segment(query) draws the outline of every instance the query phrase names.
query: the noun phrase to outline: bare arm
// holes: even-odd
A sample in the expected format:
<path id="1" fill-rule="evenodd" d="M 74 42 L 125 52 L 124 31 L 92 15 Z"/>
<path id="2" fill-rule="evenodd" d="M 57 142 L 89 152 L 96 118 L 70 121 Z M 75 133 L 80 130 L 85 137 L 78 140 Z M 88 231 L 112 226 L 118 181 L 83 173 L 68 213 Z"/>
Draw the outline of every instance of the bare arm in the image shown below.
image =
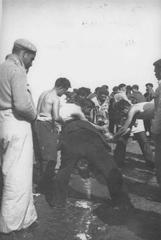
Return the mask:
<path id="1" fill-rule="evenodd" d="M 60 101 L 59 97 L 54 97 L 53 100 L 52 106 L 52 110 L 51 115 L 52 113 L 52 119 L 59 122 L 59 121 L 63 121 L 62 120 L 59 114 L 60 108 Z"/>
<path id="2" fill-rule="evenodd" d="M 131 123 L 136 113 L 137 113 L 141 110 L 139 109 L 137 103 L 136 105 L 134 104 L 130 109 L 128 113 L 128 117 L 125 123 L 125 124 L 128 128 Z"/>
<path id="3" fill-rule="evenodd" d="M 133 104 L 128 113 L 128 116 L 124 124 L 115 135 L 115 139 L 116 138 L 120 136 L 124 135 L 130 130 L 129 128 L 132 121 L 134 117 L 140 110 L 139 106 L 137 105 L 139 104 Z"/>
<path id="4" fill-rule="evenodd" d="M 41 111 L 42 102 L 47 92 L 48 91 L 44 92 L 40 95 L 40 96 L 38 100 L 37 107 L 37 109 L 38 115 Z"/>
<path id="5" fill-rule="evenodd" d="M 84 121 L 88 121 L 88 120 L 85 116 L 83 112 L 79 112 L 81 113 L 72 114 L 72 118 L 77 118 Z"/>
<path id="6" fill-rule="evenodd" d="M 90 122 L 97 130 L 103 131 L 107 130 L 108 126 L 107 124 L 106 126 L 106 124 L 102 126 L 98 125 L 95 124 Z"/>

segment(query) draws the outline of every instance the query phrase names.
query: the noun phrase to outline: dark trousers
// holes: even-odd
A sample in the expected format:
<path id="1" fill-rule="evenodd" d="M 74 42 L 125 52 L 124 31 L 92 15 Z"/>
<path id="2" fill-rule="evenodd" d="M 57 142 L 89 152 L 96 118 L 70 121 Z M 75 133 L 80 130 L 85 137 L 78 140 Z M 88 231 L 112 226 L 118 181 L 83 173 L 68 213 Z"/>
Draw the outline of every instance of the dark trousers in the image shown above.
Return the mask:
<path id="1" fill-rule="evenodd" d="M 0 166 L 0 204 L 1 206 L 1 201 L 3 188 L 3 179 L 2 168 Z"/>
<path id="2" fill-rule="evenodd" d="M 126 153 L 126 148 L 129 136 L 129 134 L 127 134 L 125 135 L 120 137 L 117 142 L 114 152 L 114 157 L 116 164 L 120 167 L 124 164 Z"/>
<path id="3" fill-rule="evenodd" d="M 152 150 L 148 139 L 146 135 L 145 131 L 137 133 L 134 134 L 135 139 L 138 141 L 138 142 L 142 152 L 145 160 L 147 164 L 148 163 L 152 163 L 151 162 L 153 163 L 154 162 L 154 158 Z"/>
<path id="4" fill-rule="evenodd" d="M 155 139 L 155 158 L 156 174 L 157 180 L 160 187 L 161 189 L 161 135 L 158 135 Z"/>
<path id="5" fill-rule="evenodd" d="M 55 126 L 53 126 L 53 123 L 49 121 L 41 121 L 37 120 L 32 127 L 33 127 L 33 137 L 35 156 L 37 164 L 39 167 L 39 172 L 37 182 L 37 191 L 44 194 L 48 202 L 52 201 L 53 191 L 53 182 L 52 180 L 54 176 L 54 172 L 57 161 L 57 138 L 58 140 L 57 134 L 57 130 Z"/>
<path id="6" fill-rule="evenodd" d="M 134 135 L 135 138 L 138 142 L 144 157 L 146 163 L 153 163 L 153 153 L 149 142 L 146 135 L 145 131 L 140 132 L 136 133 Z M 129 134 L 126 135 L 121 137 L 120 137 L 116 145 L 116 147 L 114 153 L 114 158 L 118 166 L 122 166 L 124 162 L 126 154 L 126 148 L 129 136 Z"/>
<path id="7" fill-rule="evenodd" d="M 147 132 L 148 131 L 151 135 L 151 120 L 144 120 L 145 131 Z"/>
<path id="8" fill-rule="evenodd" d="M 62 154 L 62 163 L 61 168 L 55 177 L 54 181 L 56 201 L 59 203 L 66 200 L 68 192 L 68 185 L 70 178 L 72 172 L 77 163 L 81 158 L 85 158 L 88 162 L 89 167 L 92 172 L 97 176 L 97 174 L 101 174 L 104 178 L 106 182 L 109 189 L 110 194 L 113 201 L 118 201 L 124 196 L 124 204 L 128 198 L 128 196 L 124 188 L 122 175 L 120 171 L 117 167 L 111 155 L 110 155 L 106 146 L 99 137 L 95 134 L 85 129 L 81 129 L 80 131 L 74 132 L 74 131 L 68 135 L 63 139 Z"/>
<path id="9" fill-rule="evenodd" d="M 114 133 L 118 131 L 118 129 L 117 122 L 112 119 L 109 119 L 109 131 L 114 134 L 116 134 Z"/>

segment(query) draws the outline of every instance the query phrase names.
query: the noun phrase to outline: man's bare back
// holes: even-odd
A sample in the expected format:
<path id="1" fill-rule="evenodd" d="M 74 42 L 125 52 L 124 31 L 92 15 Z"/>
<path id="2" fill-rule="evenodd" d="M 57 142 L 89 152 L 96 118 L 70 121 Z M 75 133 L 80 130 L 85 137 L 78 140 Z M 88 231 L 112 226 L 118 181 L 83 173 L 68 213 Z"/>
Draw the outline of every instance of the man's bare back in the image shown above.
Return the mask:
<path id="1" fill-rule="evenodd" d="M 43 92 L 40 96 L 38 101 L 37 110 L 39 115 L 48 117 L 49 118 L 54 119 L 56 120 L 59 116 L 59 110 L 60 100 L 58 95 L 57 94 L 55 89 L 54 89 Z"/>

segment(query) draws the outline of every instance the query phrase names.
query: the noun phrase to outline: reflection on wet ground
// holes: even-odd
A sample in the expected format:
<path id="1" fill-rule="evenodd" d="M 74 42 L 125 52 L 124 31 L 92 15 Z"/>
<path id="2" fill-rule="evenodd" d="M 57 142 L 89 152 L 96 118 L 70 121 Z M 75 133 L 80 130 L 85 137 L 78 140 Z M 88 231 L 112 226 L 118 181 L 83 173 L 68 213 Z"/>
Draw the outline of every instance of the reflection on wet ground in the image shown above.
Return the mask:
<path id="1" fill-rule="evenodd" d="M 39 215 L 38 222 L 38 226 L 26 231 L 2 237 L 1 240 L 21 240 L 25 239 L 30 240 L 105 240 L 161 240 L 161 195 L 155 177 L 154 172 L 145 167 L 145 163 L 138 151 L 138 146 L 132 143 L 132 152 L 129 151 L 127 155 L 127 160 L 123 169 L 122 170 L 134 208 L 127 210 L 121 210 L 116 207 L 112 208 L 105 199 L 102 189 L 106 190 L 98 184 L 95 194 L 95 198 L 89 195 L 89 186 L 92 186 L 90 180 L 79 180 L 78 176 L 73 179 L 78 182 L 70 190 L 70 195 L 66 207 L 62 208 L 50 208 L 42 195 L 34 195 L 35 203 Z M 86 189 L 84 187 L 84 192 L 80 191 L 83 182 Z M 98 198 L 96 192 L 100 194 L 103 198 Z M 108 197 L 108 190 L 106 193 L 106 197 Z M 131 149 L 130 144 L 128 149 Z M 80 192 L 75 191 L 79 189 Z"/>

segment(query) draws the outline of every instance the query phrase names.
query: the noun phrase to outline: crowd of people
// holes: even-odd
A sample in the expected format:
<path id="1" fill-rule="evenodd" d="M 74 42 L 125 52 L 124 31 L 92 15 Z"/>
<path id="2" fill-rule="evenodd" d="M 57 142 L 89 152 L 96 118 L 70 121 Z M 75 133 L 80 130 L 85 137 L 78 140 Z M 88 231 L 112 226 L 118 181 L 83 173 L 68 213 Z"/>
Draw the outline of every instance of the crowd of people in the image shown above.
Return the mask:
<path id="1" fill-rule="evenodd" d="M 118 206 L 126 208 L 132 207 L 124 181 L 120 170 L 124 165 L 126 154 L 126 147 L 130 136 L 133 136 L 138 142 L 144 157 L 147 167 L 156 171 L 158 182 L 161 186 L 161 163 L 160 159 L 161 125 L 161 87 L 160 83 L 161 79 L 161 60 L 154 62 L 154 71 L 159 83 L 158 88 L 154 92 L 152 83 L 147 83 L 145 95 L 139 91 L 139 86 L 135 84 L 132 86 L 122 83 L 117 86 L 114 86 L 110 94 L 108 84 L 97 87 L 93 93 L 90 89 L 84 86 L 77 89 L 70 90 L 72 83 L 66 78 L 62 77 L 57 79 L 52 89 L 47 90 L 40 95 L 36 109 L 27 80 L 27 74 L 36 55 L 37 49 L 32 43 L 25 39 L 19 39 L 14 42 L 12 54 L 7 55 L 5 62 L 0 65 L 0 138 L 1 174 L 0 178 L 1 196 L 0 225 L 0 232 L 4 234 L 25 229 L 34 224 L 37 219 L 37 213 L 34 204 L 32 191 L 33 183 L 33 164 L 34 158 L 39 166 L 39 177 L 37 184 L 36 191 L 44 195 L 46 200 L 51 207 L 56 206 L 65 206 L 68 195 L 68 184 L 73 170 L 83 164 L 94 175 L 96 179 L 103 178 L 109 190 L 112 206 Z M 155 143 L 155 156 L 154 156 L 149 139 L 153 139 Z M 116 146 L 112 155 L 110 143 L 114 142 Z M 58 155 L 61 159 L 59 168 L 57 168 L 58 160 Z"/>

